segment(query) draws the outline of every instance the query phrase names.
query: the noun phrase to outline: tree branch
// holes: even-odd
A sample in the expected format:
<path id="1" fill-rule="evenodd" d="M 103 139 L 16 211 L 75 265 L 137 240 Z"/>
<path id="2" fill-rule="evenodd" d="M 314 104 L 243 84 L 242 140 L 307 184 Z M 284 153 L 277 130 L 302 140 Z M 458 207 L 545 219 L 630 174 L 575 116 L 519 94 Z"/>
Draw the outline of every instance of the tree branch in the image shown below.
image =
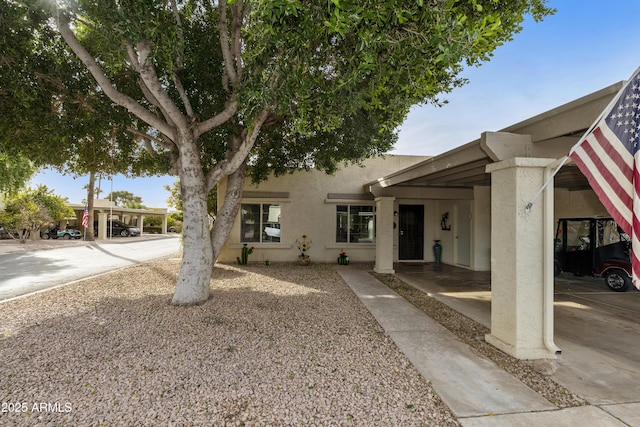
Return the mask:
<path id="1" fill-rule="evenodd" d="M 226 102 L 225 109 L 219 113 L 215 116 L 200 123 L 196 126 L 195 133 L 195 137 L 197 138 L 201 135 L 214 128 L 221 125 L 229 120 L 233 117 L 237 110 L 238 105 L 237 100 L 235 95 L 232 95 L 230 99 Z"/>
<path id="2" fill-rule="evenodd" d="M 146 85 L 144 81 L 140 78 L 141 79 L 137 79 L 138 86 L 139 86 L 145 98 L 154 106 L 158 109 L 157 114 L 162 114 L 163 117 L 170 126 L 175 126 L 175 123 L 171 119 L 167 111 L 164 110 L 159 102 L 153 94 Z"/>
<path id="3" fill-rule="evenodd" d="M 186 118 L 167 93 L 157 75 L 151 59 L 151 48 L 148 41 L 142 41 L 137 44 L 138 55 L 140 60 L 140 76 L 144 83 L 168 118 L 181 129 L 186 129 L 188 125 Z"/>
<path id="4" fill-rule="evenodd" d="M 171 74 L 174 83 L 185 108 L 186 113 L 190 118 L 195 119 L 195 115 L 190 101 L 187 96 L 181 81 L 175 69 Z M 181 41 L 183 46 L 185 45 L 184 34 L 180 16 L 176 0 L 170 0 L 172 13 L 176 22 L 178 36 Z M 177 69 L 183 69 L 184 51 L 181 49 L 176 59 L 176 63 Z"/>
<path id="5" fill-rule="evenodd" d="M 134 99 L 122 93 L 115 88 L 92 56 L 77 39 L 69 27 L 69 22 L 63 12 L 61 11 L 53 15 L 61 35 L 69 46 L 84 64 L 107 96 L 115 103 L 125 108 L 133 114 L 150 125 L 171 138 L 175 140 L 175 132 L 173 128 L 142 106 Z"/>
<path id="6" fill-rule="evenodd" d="M 233 147 L 231 152 L 228 154 L 227 159 L 220 162 L 212 169 L 207 173 L 206 180 L 206 188 L 207 192 L 212 190 L 222 177 L 229 175 L 242 166 L 253 147 L 263 125 L 267 120 L 271 114 L 269 109 L 265 107 L 261 112 L 255 122 L 251 132 L 245 134 L 242 142 L 237 148 Z"/>
<path id="7" fill-rule="evenodd" d="M 243 64 L 242 63 L 242 42 L 241 33 L 244 14 L 244 0 L 237 0 L 232 9 L 233 15 L 232 31 L 233 37 L 233 55 L 235 56 L 237 77 L 236 85 L 242 81 Z"/>
<path id="8" fill-rule="evenodd" d="M 233 86 L 238 83 L 238 76 L 234 67 L 234 62 L 230 47 L 228 35 L 227 8 L 227 0 L 219 0 L 219 17 L 220 27 L 219 31 L 220 35 L 220 41 L 225 71 Z"/>
<path id="9" fill-rule="evenodd" d="M 137 72 L 141 71 L 140 70 L 140 64 L 137 57 L 132 45 L 128 42 L 126 45 L 127 54 L 131 63 L 132 68 Z"/>
<path id="10" fill-rule="evenodd" d="M 157 138 L 146 133 L 130 127 L 127 127 L 127 131 L 141 138 L 146 142 L 152 141 L 156 143 L 164 148 L 168 150 L 175 148 L 175 144 L 165 142 L 164 140 Z M 146 150 L 155 153 L 157 152 L 151 147 L 153 151 Z"/>
<path id="11" fill-rule="evenodd" d="M 189 99 L 183 86 L 181 81 L 175 72 L 171 75 L 176 88 L 183 103 L 187 114 L 192 120 L 196 120 L 195 114 Z"/>

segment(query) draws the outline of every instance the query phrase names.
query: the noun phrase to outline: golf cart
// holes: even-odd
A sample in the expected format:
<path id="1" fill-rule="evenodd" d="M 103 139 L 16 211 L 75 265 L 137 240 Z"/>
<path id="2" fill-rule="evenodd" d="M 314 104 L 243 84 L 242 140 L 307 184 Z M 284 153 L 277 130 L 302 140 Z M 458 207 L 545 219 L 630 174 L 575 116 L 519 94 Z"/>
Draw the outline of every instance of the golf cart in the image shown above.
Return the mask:
<path id="1" fill-rule="evenodd" d="M 567 272 L 580 275 L 603 277 L 607 286 L 612 290 L 618 292 L 625 292 L 631 283 L 631 243 L 628 235 L 609 217 L 582 217 L 580 218 L 567 218 L 559 219 L 555 239 L 555 274 L 562 272 Z"/>

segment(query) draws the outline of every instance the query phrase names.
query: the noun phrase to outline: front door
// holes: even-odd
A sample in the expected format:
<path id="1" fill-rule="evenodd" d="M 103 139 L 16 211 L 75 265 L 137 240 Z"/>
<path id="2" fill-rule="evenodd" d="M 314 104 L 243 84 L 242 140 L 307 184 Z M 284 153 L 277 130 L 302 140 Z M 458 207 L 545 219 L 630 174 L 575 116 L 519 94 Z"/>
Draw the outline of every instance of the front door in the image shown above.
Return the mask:
<path id="1" fill-rule="evenodd" d="M 399 260 L 424 260 L 424 205 L 399 205 Z"/>

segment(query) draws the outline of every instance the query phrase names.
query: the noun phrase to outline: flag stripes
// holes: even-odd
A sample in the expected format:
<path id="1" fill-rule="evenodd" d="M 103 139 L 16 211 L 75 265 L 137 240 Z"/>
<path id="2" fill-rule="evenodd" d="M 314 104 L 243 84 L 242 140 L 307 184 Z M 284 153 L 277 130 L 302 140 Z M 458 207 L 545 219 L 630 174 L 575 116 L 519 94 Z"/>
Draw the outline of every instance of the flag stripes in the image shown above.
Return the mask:
<path id="1" fill-rule="evenodd" d="M 89 227 L 88 226 L 88 216 L 89 218 L 88 210 L 87 206 L 85 206 L 82 218 L 82 226 L 85 228 Z"/>
<path id="2" fill-rule="evenodd" d="M 590 185 L 608 212 L 617 223 L 630 237 L 632 245 L 632 282 L 640 291 L 640 216 L 640 157 L 638 151 L 640 140 L 640 68 L 638 68 L 612 101 L 588 133 L 570 150 L 569 155 L 587 179 Z"/>

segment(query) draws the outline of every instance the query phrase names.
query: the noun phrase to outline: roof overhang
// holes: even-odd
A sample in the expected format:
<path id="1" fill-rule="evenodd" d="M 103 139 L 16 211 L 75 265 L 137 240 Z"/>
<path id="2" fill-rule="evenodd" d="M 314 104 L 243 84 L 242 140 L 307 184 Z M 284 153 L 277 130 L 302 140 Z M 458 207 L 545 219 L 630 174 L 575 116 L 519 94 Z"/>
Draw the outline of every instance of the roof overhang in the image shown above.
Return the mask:
<path id="1" fill-rule="evenodd" d="M 473 198 L 472 188 L 476 186 L 490 186 L 491 181 L 490 174 L 485 171 L 488 164 L 516 157 L 559 158 L 565 156 L 602 112 L 625 82 L 620 82 L 496 132 L 483 132 L 480 138 L 454 149 L 368 183 L 363 187 L 375 196 L 416 197 L 438 199 L 462 199 Z M 586 179 L 574 164 L 569 163 L 562 168 L 555 178 L 555 187 L 576 190 L 589 188 Z"/>
<path id="2" fill-rule="evenodd" d="M 166 216 L 168 213 L 166 208 L 147 209 L 126 208 L 114 205 L 112 206 L 102 206 L 94 207 L 93 211 L 102 212 L 107 212 L 111 211 L 125 214 L 132 214 L 148 216 Z M 67 206 L 71 207 L 75 211 L 83 211 L 86 205 L 82 204 L 74 204 L 68 203 Z"/>

